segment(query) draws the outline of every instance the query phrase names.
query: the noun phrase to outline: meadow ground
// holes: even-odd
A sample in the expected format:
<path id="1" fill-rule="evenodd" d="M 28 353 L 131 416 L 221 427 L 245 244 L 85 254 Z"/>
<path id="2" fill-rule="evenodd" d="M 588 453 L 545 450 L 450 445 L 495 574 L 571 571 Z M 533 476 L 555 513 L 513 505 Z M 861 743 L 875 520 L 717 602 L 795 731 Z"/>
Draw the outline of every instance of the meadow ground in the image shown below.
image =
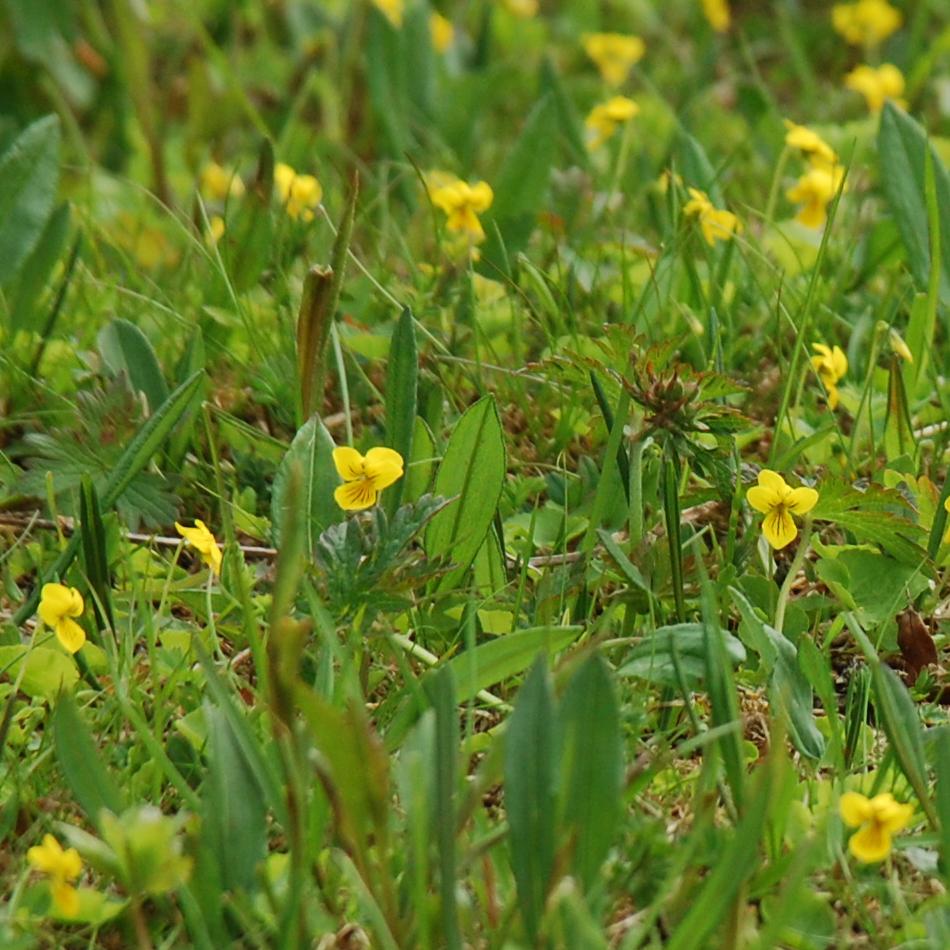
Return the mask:
<path id="1" fill-rule="evenodd" d="M 941 0 L 859 0 L 855 3 L 596 0 L 7 1 L 0 20 L 0 947 L 398 948 L 950 947 L 950 685 L 944 664 L 950 608 L 950 347 L 950 12 Z"/>

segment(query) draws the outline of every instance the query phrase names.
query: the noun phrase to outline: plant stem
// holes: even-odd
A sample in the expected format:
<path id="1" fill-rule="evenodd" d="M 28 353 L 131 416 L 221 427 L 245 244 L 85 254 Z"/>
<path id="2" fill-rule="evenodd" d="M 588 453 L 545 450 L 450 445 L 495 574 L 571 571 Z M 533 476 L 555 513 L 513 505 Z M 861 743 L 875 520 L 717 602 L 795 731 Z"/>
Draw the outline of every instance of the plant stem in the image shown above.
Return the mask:
<path id="1" fill-rule="evenodd" d="M 779 593 L 775 614 L 773 626 L 777 632 L 782 633 L 786 608 L 793 583 L 804 562 L 810 546 L 811 524 L 810 518 L 806 517 L 803 527 L 801 540 Z"/>

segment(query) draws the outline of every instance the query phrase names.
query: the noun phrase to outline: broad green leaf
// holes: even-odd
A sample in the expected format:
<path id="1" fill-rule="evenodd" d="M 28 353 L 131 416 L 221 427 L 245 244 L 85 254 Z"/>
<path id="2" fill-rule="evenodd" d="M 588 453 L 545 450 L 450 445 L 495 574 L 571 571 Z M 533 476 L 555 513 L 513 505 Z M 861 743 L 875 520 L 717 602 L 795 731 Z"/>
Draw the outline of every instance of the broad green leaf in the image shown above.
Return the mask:
<path id="1" fill-rule="evenodd" d="M 37 243 L 30 255 L 24 260 L 16 280 L 11 287 L 10 322 L 11 333 L 15 334 L 20 330 L 34 331 L 40 329 L 40 313 L 37 302 L 48 285 L 54 268 L 62 255 L 70 229 L 70 205 L 65 203 L 57 208 L 49 218 Z"/>
<path id="2" fill-rule="evenodd" d="M 448 557 L 455 567 L 438 582 L 438 589 L 443 591 L 457 587 L 482 543 L 494 516 L 504 481 L 506 468 L 505 451 L 502 429 L 493 397 L 485 396 L 468 409 L 459 420 L 449 441 L 435 481 L 434 493 L 444 498 L 458 498 L 432 519 L 426 532 L 425 545 L 429 558 Z"/>
<path id="3" fill-rule="evenodd" d="M 405 308 L 400 316 L 393 333 L 387 367 L 386 402 L 386 429 L 388 445 L 400 453 L 406 463 L 412 458 L 413 438 L 415 426 L 417 401 L 418 355 L 413 317 L 409 308 Z M 392 485 L 385 496 L 387 513 L 391 516 L 398 508 L 405 490 L 405 477 Z"/>
<path id="4" fill-rule="evenodd" d="M 472 698 L 480 691 L 496 684 L 502 683 L 525 670 L 542 651 L 547 655 L 553 655 L 571 644 L 583 631 L 582 626 L 541 626 L 532 628 L 517 630 L 479 645 L 473 650 L 458 654 L 445 665 L 452 670 L 458 693 L 458 701 L 464 702 Z"/>
<path id="5" fill-rule="evenodd" d="M 340 481 L 333 462 L 332 453 L 335 446 L 332 438 L 319 418 L 315 415 L 299 429 L 278 468 L 272 490 L 271 520 L 275 546 L 281 544 L 281 533 L 289 502 L 289 481 L 291 466 L 298 464 L 301 475 L 301 489 L 296 514 L 308 527 L 307 538 L 308 556 L 312 556 L 316 540 L 327 527 L 341 520 L 343 513 L 334 500 L 333 494 Z"/>
<path id="6" fill-rule="evenodd" d="M 251 893 L 256 889 L 257 867 L 266 853 L 266 808 L 262 789 L 252 764 L 248 760 L 225 712 L 209 704 L 204 711 L 209 730 L 209 752 L 210 762 L 202 793 L 204 808 L 201 830 L 202 839 L 217 857 L 221 882 L 224 888 L 230 890 L 239 888 Z"/>
<path id="7" fill-rule="evenodd" d="M 504 790 L 509 830 L 510 857 L 517 888 L 518 903 L 531 945 L 535 945 L 554 866 L 555 849 L 556 780 L 558 763 L 558 731 L 554 704 L 546 660 L 539 657 L 521 688 L 505 736 Z"/>
<path id="8" fill-rule="evenodd" d="M 527 243 L 545 199 L 557 145 L 558 112 L 554 96 L 549 93 L 538 102 L 529 115 L 519 138 L 512 147 L 496 181 L 491 183 L 494 191 L 493 205 L 482 221 L 488 239 L 483 246 L 479 270 L 489 276 L 496 276 L 499 270 L 508 273 L 508 263 Z"/>
<path id="9" fill-rule="evenodd" d="M 675 687 L 679 686 L 673 654 L 675 648 L 680 669 L 688 689 L 700 688 L 706 676 L 706 651 L 704 626 L 699 623 L 687 623 L 663 627 L 648 635 L 627 653 L 617 675 L 641 678 L 659 685 Z M 741 642 L 726 631 L 719 631 L 729 662 L 734 666 L 746 660 L 746 652 Z"/>
<path id="10" fill-rule="evenodd" d="M 0 646 L 0 675 L 5 675 L 13 681 L 19 675 L 21 663 L 26 656 L 26 666 L 19 688 L 28 696 L 51 700 L 61 693 L 71 691 L 78 681 L 79 674 L 74 660 L 60 649 L 45 647 L 35 647 L 31 650 L 26 644 L 21 645 Z"/>
<path id="11" fill-rule="evenodd" d="M 818 760 L 823 753 L 825 746 L 824 739 L 815 722 L 813 710 L 813 698 L 810 684 L 799 665 L 796 647 L 783 634 L 759 618 L 743 594 L 737 588 L 730 588 L 730 593 L 742 616 L 743 621 L 752 633 L 752 641 L 759 645 L 764 669 L 770 674 L 769 685 L 770 702 L 783 721 L 796 748 L 805 755 Z"/>
<path id="12" fill-rule="evenodd" d="M 559 714 L 562 735 L 561 784 L 563 791 L 563 830 L 573 841 L 572 864 L 577 877 L 586 890 L 599 879 L 602 864 L 612 843 L 616 840 L 621 814 L 623 776 L 623 750 L 619 706 L 611 675 L 604 661 L 597 653 L 588 658 L 572 677 L 561 700 Z"/>
<path id="13" fill-rule="evenodd" d="M 92 824 L 99 829 L 102 808 L 119 815 L 125 807 L 123 797 L 112 777 L 103 764 L 89 730 L 70 695 L 63 693 L 57 702 L 52 719 L 54 741 L 56 756 L 67 783 Z"/>
<path id="14" fill-rule="evenodd" d="M 429 490 L 436 461 L 435 441 L 427 424 L 419 415 L 413 421 L 412 451 L 411 460 L 407 458 L 407 464 L 404 479 L 403 497 L 406 502 L 415 502 Z"/>
<path id="15" fill-rule="evenodd" d="M 934 177 L 941 235 L 940 298 L 944 305 L 950 304 L 950 174 L 918 122 L 902 109 L 887 102 L 881 116 L 877 142 L 881 168 L 881 183 L 890 208 L 897 222 L 907 253 L 908 265 L 920 290 L 926 291 L 930 280 L 930 248 L 928 214 L 925 195 L 925 149 L 930 151 Z"/>
<path id="16" fill-rule="evenodd" d="M 0 159 L 0 287 L 16 275 L 41 238 L 53 208 L 58 184 L 59 168 L 60 126 L 58 117 L 51 115 L 38 120 L 22 132 Z"/>
<path id="17" fill-rule="evenodd" d="M 145 393 L 150 413 L 163 404 L 168 397 L 167 386 L 154 350 L 148 339 L 139 327 L 123 319 L 115 319 L 105 326 L 98 335 L 98 346 L 104 362 L 114 375 L 125 373 L 134 392 Z"/>

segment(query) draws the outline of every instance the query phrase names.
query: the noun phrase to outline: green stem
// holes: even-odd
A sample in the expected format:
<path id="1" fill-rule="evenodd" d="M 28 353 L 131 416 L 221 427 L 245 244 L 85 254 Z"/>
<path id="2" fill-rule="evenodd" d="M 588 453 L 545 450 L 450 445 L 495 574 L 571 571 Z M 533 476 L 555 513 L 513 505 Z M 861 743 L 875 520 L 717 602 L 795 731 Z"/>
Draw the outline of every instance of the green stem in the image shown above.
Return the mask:
<path id="1" fill-rule="evenodd" d="M 771 227 L 774 221 L 774 215 L 783 176 L 790 153 L 789 147 L 785 146 L 782 151 L 777 162 L 771 183 L 764 216 L 764 222 L 767 229 Z"/>
<path id="2" fill-rule="evenodd" d="M 803 564 L 810 547 L 811 525 L 811 519 L 807 516 L 803 526 L 801 540 L 779 593 L 775 614 L 773 626 L 777 632 L 782 633 L 786 609 L 789 598 L 795 579 Z"/>

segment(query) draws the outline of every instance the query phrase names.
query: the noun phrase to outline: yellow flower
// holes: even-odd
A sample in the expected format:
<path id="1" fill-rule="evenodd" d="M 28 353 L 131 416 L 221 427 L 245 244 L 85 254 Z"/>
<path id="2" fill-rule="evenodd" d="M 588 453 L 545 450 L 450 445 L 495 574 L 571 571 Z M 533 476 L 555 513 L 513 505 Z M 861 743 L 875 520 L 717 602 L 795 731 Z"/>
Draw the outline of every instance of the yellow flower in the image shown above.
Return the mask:
<path id="1" fill-rule="evenodd" d="M 585 119 L 585 125 L 587 130 L 588 148 L 592 150 L 601 146 L 614 134 L 619 126 L 635 117 L 639 111 L 638 105 L 632 100 L 623 96 L 614 96 L 609 100 L 594 107 Z"/>
<path id="2" fill-rule="evenodd" d="M 801 205 L 796 216 L 797 221 L 808 227 L 818 228 L 824 225 L 827 217 L 827 208 L 837 193 L 843 179 L 843 170 L 837 166 L 825 166 L 813 165 L 796 183 L 791 189 L 787 190 L 786 195 L 790 201 Z"/>
<path id="3" fill-rule="evenodd" d="M 604 81 L 612 86 L 619 86 L 625 81 L 633 65 L 641 59 L 645 51 L 645 43 L 637 36 L 614 33 L 586 34 L 582 40 L 583 49 L 598 68 Z"/>
<path id="4" fill-rule="evenodd" d="M 223 201 L 230 196 L 239 197 L 244 194 L 245 188 L 241 178 L 232 171 L 226 169 L 213 161 L 206 164 L 201 173 L 200 180 L 200 187 L 202 192 L 209 197 L 219 201 Z"/>
<path id="5" fill-rule="evenodd" d="M 373 5 L 382 13 L 394 28 L 399 29 L 402 25 L 405 6 L 404 0 L 372 0 Z"/>
<path id="6" fill-rule="evenodd" d="M 782 549 L 795 539 L 798 531 L 791 514 L 803 515 L 812 509 L 818 501 L 818 491 L 808 487 L 791 488 L 778 473 L 764 468 L 758 475 L 758 484 L 747 491 L 746 498 L 753 508 L 767 516 L 763 519 L 762 529 L 768 543 L 776 550 Z"/>
<path id="7" fill-rule="evenodd" d="M 208 243 L 213 245 L 217 243 L 225 233 L 226 228 L 224 219 L 219 215 L 213 215 L 209 218 L 208 225 L 209 223 Z"/>
<path id="8" fill-rule="evenodd" d="M 313 175 L 299 174 L 290 166 L 284 163 L 277 163 L 274 172 L 274 182 L 281 203 L 292 218 L 311 222 L 314 217 L 314 209 L 318 207 L 322 198 L 322 188 L 318 180 Z"/>
<path id="9" fill-rule="evenodd" d="M 817 355 L 811 357 L 811 364 L 821 380 L 827 394 L 828 407 L 834 411 L 838 403 L 838 394 L 837 383 L 847 373 L 848 365 L 847 357 L 837 344 L 832 348 L 816 342 L 813 347 Z"/>
<path id="10" fill-rule="evenodd" d="M 513 15 L 521 19 L 528 19 L 533 17 L 537 14 L 539 6 L 537 0 L 502 0 L 503 6 Z"/>
<path id="11" fill-rule="evenodd" d="M 71 654 L 78 652 L 85 643 L 86 637 L 84 630 L 73 618 L 80 617 L 84 609 L 83 598 L 77 589 L 57 583 L 46 583 L 42 589 L 38 613 L 43 623 L 52 628 L 62 646 Z"/>
<path id="12" fill-rule="evenodd" d="M 466 235 L 471 242 L 478 243 L 485 239 L 485 233 L 477 215 L 488 210 L 493 200 L 493 191 L 486 182 L 480 181 L 473 185 L 443 173 L 435 173 L 427 179 L 427 185 L 432 203 L 447 215 L 446 227 L 451 231 Z"/>
<path id="13" fill-rule="evenodd" d="M 877 68 L 866 65 L 860 65 L 847 74 L 844 81 L 846 87 L 863 95 L 870 112 L 877 113 L 881 111 L 886 100 L 892 99 L 903 108 L 907 105 L 901 97 L 905 88 L 905 80 L 900 70 L 892 64 L 886 63 Z"/>
<path id="14" fill-rule="evenodd" d="M 64 916 L 74 916 L 78 913 L 80 905 L 78 893 L 71 883 L 79 877 L 82 871 L 82 861 L 77 851 L 73 848 L 64 850 L 53 835 L 45 834 L 42 845 L 31 847 L 27 853 L 27 861 L 35 869 L 49 876 L 53 902 L 58 911 Z"/>
<path id="15" fill-rule="evenodd" d="M 785 124 L 787 130 L 785 142 L 788 147 L 797 149 L 806 155 L 812 164 L 821 166 L 834 165 L 838 162 L 837 154 L 817 133 L 805 126 L 797 124 L 786 119 Z"/>
<path id="16" fill-rule="evenodd" d="M 176 522 L 175 526 L 179 534 L 189 543 L 196 548 L 204 561 L 212 570 L 216 574 L 220 574 L 222 559 L 221 551 L 213 535 L 202 520 L 196 519 L 193 527 L 186 527 Z"/>
<path id="17" fill-rule="evenodd" d="M 869 47 L 876 46 L 898 29 L 902 23 L 902 16 L 899 10 L 893 7 L 885 0 L 859 0 L 855 3 L 834 5 L 832 9 L 832 26 L 849 44 Z"/>
<path id="18" fill-rule="evenodd" d="M 451 47 L 454 37 L 454 28 L 451 21 L 437 12 L 433 12 L 430 16 L 429 22 L 431 39 L 433 47 L 439 54 L 443 54 Z"/>
<path id="19" fill-rule="evenodd" d="M 950 543 L 950 521 L 948 521 L 947 528 L 944 535 L 943 542 L 945 544 Z M 950 515 L 950 496 L 944 501 L 944 507 L 946 512 Z"/>
<path id="20" fill-rule="evenodd" d="M 688 187 L 690 199 L 683 207 L 683 213 L 688 217 L 697 217 L 704 238 L 709 245 L 713 246 L 717 240 L 730 240 L 734 234 L 741 233 L 743 227 L 735 214 L 726 210 L 718 209 L 714 206 L 706 193 L 699 189 Z"/>
<path id="21" fill-rule="evenodd" d="M 845 792 L 839 802 L 840 815 L 847 826 L 861 829 L 850 838 L 849 847 L 851 854 L 859 860 L 866 863 L 881 861 L 890 853 L 892 835 L 902 830 L 909 824 L 914 812 L 913 805 L 897 802 L 890 793 L 879 794 L 870 799 L 857 792 Z"/>
<path id="22" fill-rule="evenodd" d="M 731 15 L 728 0 L 702 0 L 703 11 L 707 20 L 714 30 L 721 33 L 726 32 L 729 28 L 731 21 Z"/>
<path id="23" fill-rule="evenodd" d="M 403 460 L 401 455 L 393 449 L 382 447 L 375 447 L 369 450 L 365 457 L 353 447 L 338 447 L 333 450 L 333 461 L 344 484 L 336 488 L 334 497 L 338 505 L 345 510 L 363 510 L 375 504 L 379 493 L 403 476 Z"/>

